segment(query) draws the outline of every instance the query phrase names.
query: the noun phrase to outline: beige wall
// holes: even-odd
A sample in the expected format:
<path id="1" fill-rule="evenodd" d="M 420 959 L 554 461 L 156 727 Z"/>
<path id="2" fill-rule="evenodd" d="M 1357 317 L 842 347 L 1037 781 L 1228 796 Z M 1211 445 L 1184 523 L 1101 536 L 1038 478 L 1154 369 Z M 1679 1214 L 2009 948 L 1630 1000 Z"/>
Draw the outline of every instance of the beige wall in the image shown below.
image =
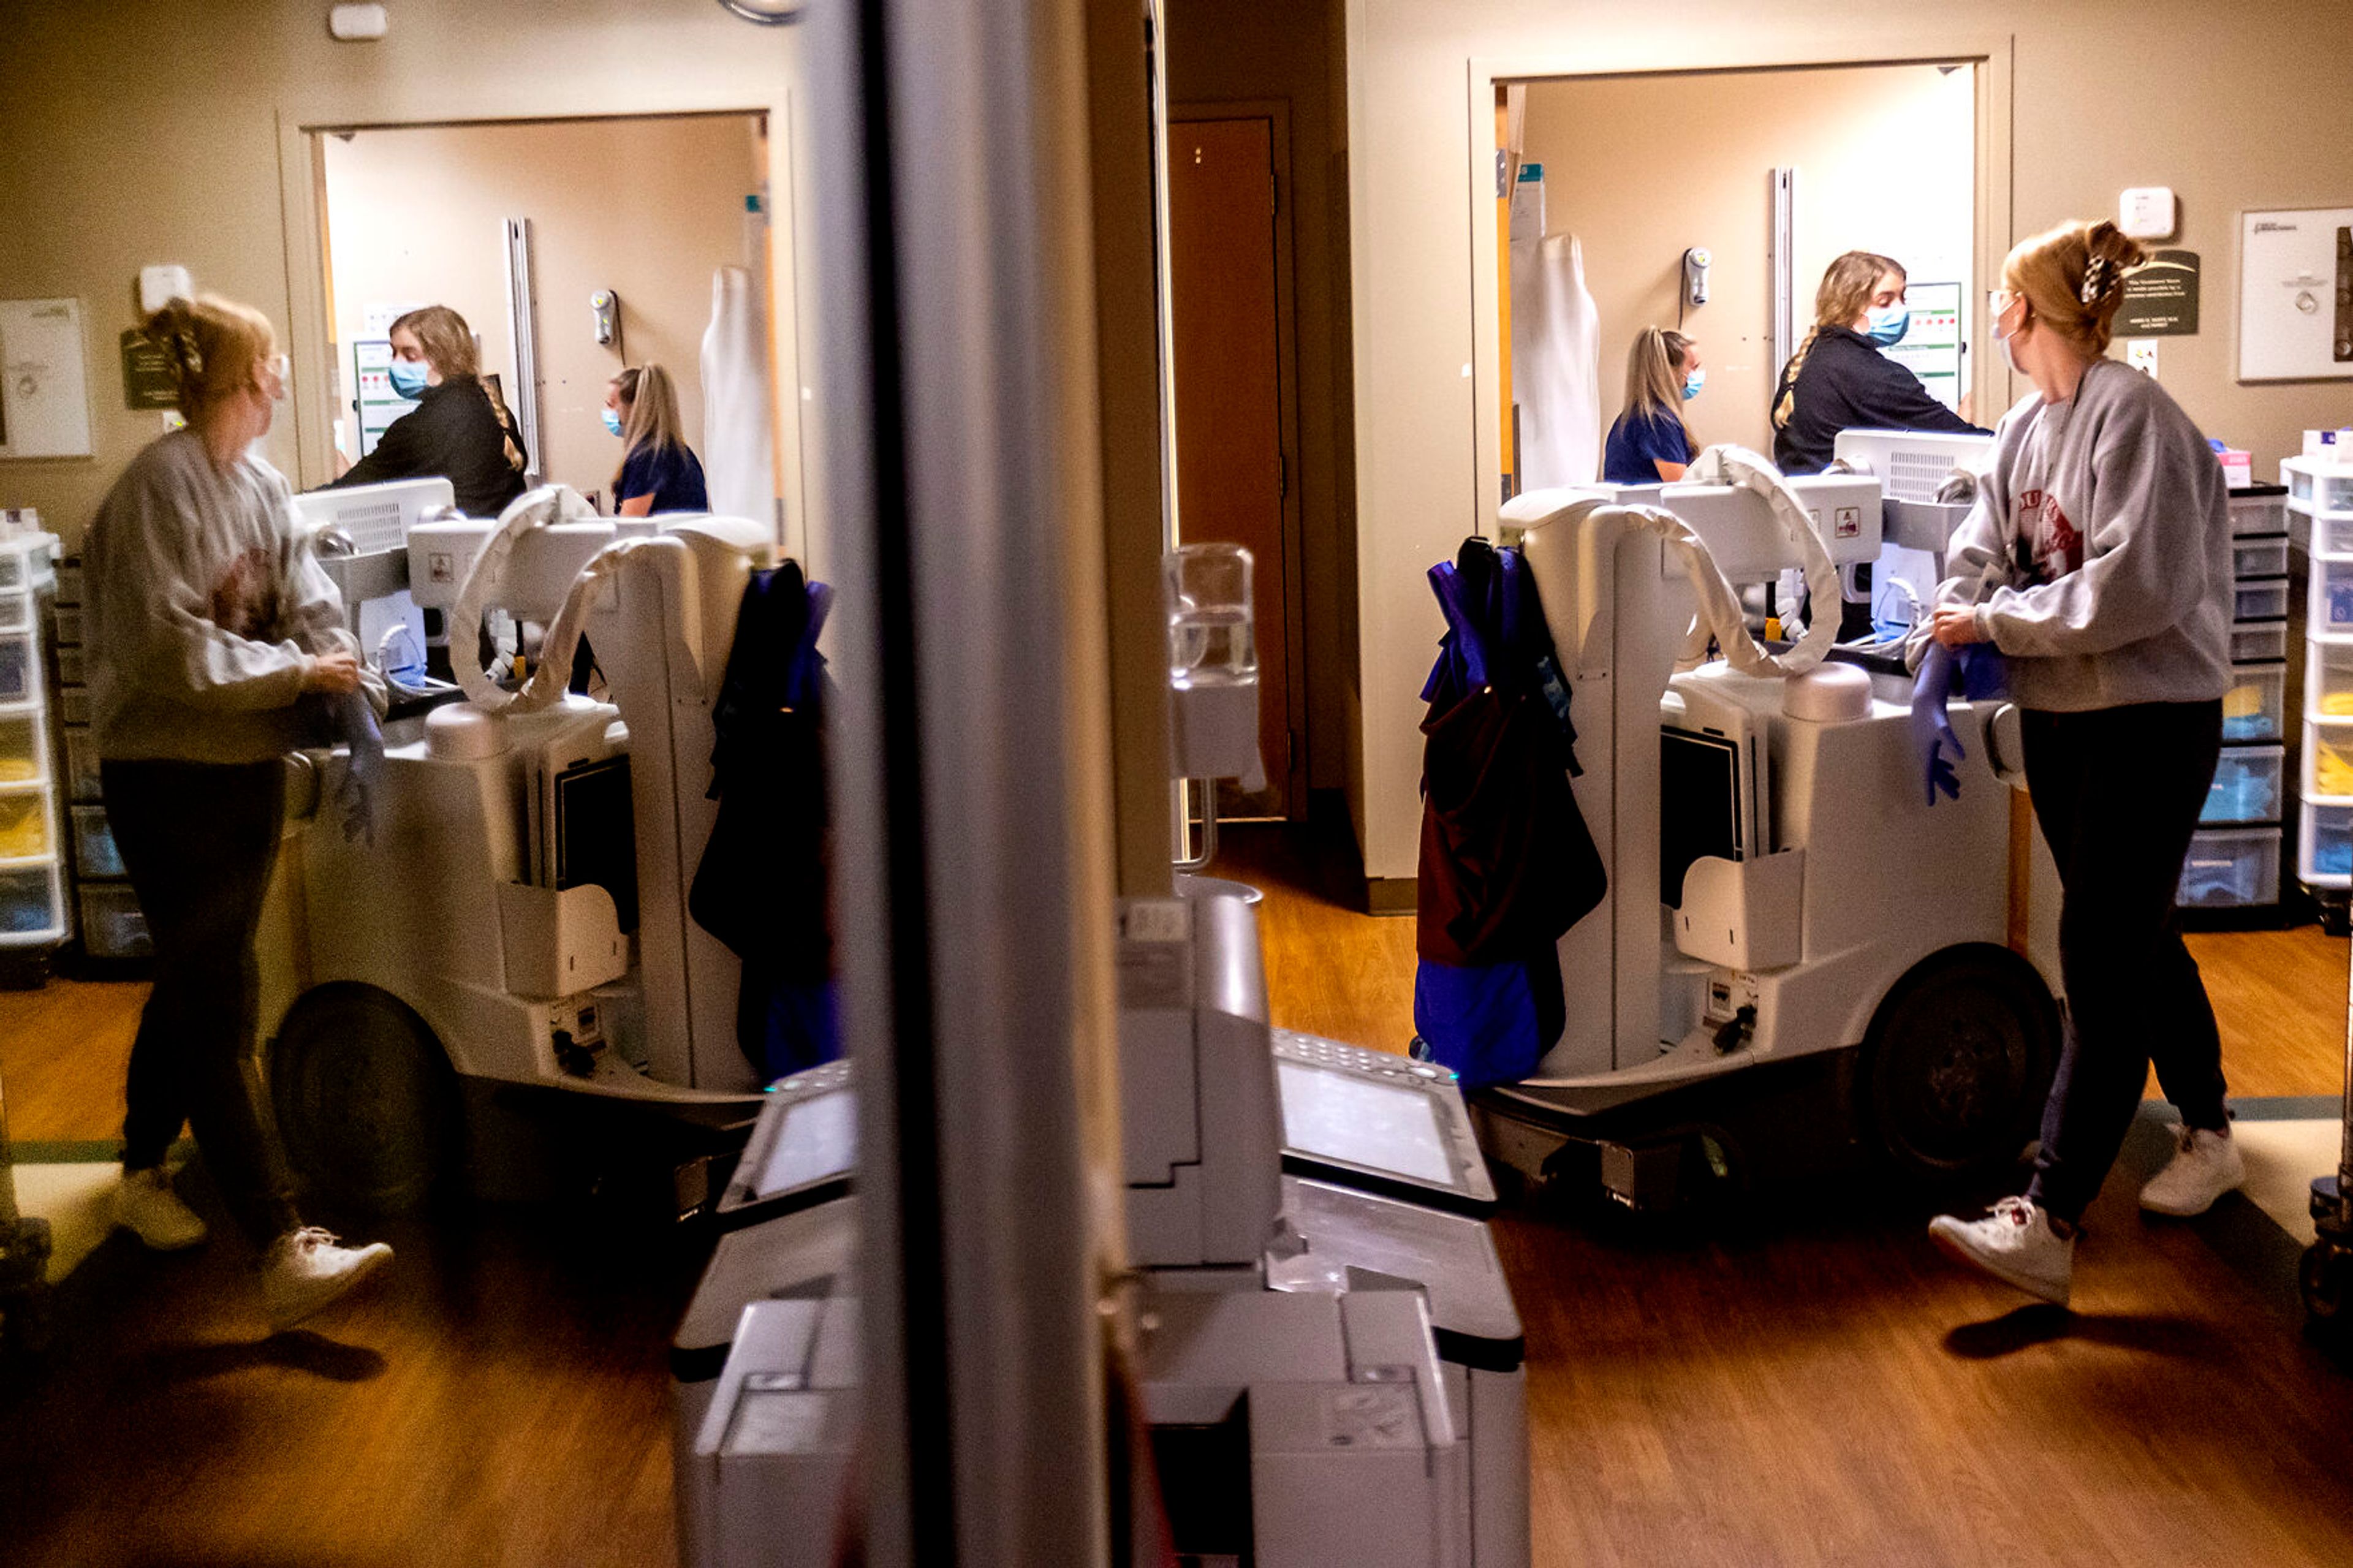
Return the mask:
<path id="1" fill-rule="evenodd" d="M 327 36 L 322 0 L 181 0 L 176 5 L 121 6 L 37 0 L 0 6 L 0 52 L 9 123 L 0 154 L 0 297 L 72 295 L 84 300 L 97 454 L 89 460 L 0 463 L 0 505 L 32 505 L 73 538 L 129 458 L 161 428 L 156 415 L 123 409 L 115 337 L 134 321 L 136 273 L 142 264 L 183 262 L 200 285 L 261 308 L 290 339 L 298 399 L 263 450 L 299 480 L 322 480 L 329 462 L 325 405 L 327 326 L 304 127 L 765 110 L 790 139 L 799 45 L 795 28 L 756 28 L 701 0 L 397 0 L 385 41 L 342 45 Z M 768 177 L 779 219 L 775 278 L 779 334 L 794 347 L 778 372 L 786 386 L 809 382 L 795 307 L 818 294 L 812 268 L 790 227 L 799 140 L 781 142 Z M 802 529 L 801 399 L 786 394 L 788 534 Z M 560 324 L 564 313 L 552 303 L 543 330 Z"/>
<path id="2" fill-rule="evenodd" d="M 336 412 L 348 416 L 352 343 L 360 338 L 372 303 L 444 302 L 463 315 L 480 339 L 484 370 L 516 395 L 509 333 L 502 220 L 514 216 L 532 220 L 541 404 L 539 472 L 586 493 L 609 490 L 620 447 L 599 422 L 606 384 L 624 365 L 663 364 L 677 382 L 689 444 L 703 447 L 700 355 L 716 267 L 746 264 L 745 195 L 759 191 L 755 122 L 747 116 L 687 116 L 366 131 L 319 139 L 325 169 L 335 340 L 343 393 Z M 599 287 L 612 289 L 621 300 L 619 348 L 596 343 L 587 300 Z"/>
<path id="3" fill-rule="evenodd" d="M 1976 105 L 1970 73 L 1920 65 L 1866 68 L 1550 79 L 1527 87 L 1522 156 L 1545 167 L 1548 232 L 1578 234 L 1599 319 L 1601 427 L 1605 432 L 1623 406 L 1625 357 L 1633 334 L 1643 326 L 1677 327 L 1683 249 L 1700 245 L 1712 252 L 1709 303 L 1684 310 L 1682 331 L 1697 339 L 1709 380 L 1687 412 L 1699 442 L 1732 441 L 1770 454 L 1767 405 L 1778 372 L 1769 351 L 1770 170 L 1793 165 L 1797 173 L 1795 323 L 1800 333 L 1812 317 L 1815 289 L 1828 262 L 1848 249 L 1870 249 L 1899 258 L 1920 279 L 1970 284 Z"/>
<path id="4" fill-rule="evenodd" d="M 1353 542 L 1343 524 L 1352 477 L 1340 460 L 1340 436 L 1349 402 L 1340 357 L 1346 324 L 1335 284 L 1345 252 L 1345 207 L 1335 211 L 1342 106 L 1332 89 L 1337 52 L 1330 2 L 1269 5 L 1261 0 L 1166 0 L 1167 94 L 1172 116 L 1229 103 L 1286 106 L 1290 160 L 1282 176 L 1292 234 L 1296 347 L 1296 450 L 1289 454 L 1297 482 L 1307 707 L 1305 721 L 1311 788 L 1342 788 L 1347 777 L 1347 691 L 1355 667 L 1347 589 Z"/>
<path id="5" fill-rule="evenodd" d="M 2202 426 L 2255 451 L 2260 472 L 2294 448 L 2303 427 L 2353 416 L 2353 389 L 2341 383 L 2240 387 L 2233 379 L 2236 216 L 2242 208 L 2353 204 L 2353 96 L 2343 88 L 2353 56 L 2342 0 L 2251 0 L 2221 15 L 2200 0 L 2081 0 L 2064 6 L 2015 0 L 1883 0 L 1801 12 L 1736 0 L 1642 7 L 1602 0 L 1348 0 L 1350 202 L 1365 765 L 1363 816 L 1368 873 L 1385 879 L 1413 875 L 1418 815 L 1419 687 L 1440 625 L 1421 574 L 1491 512 L 1493 458 L 1473 440 L 1478 349 L 1472 262 L 1473 217 L 1493 223 L 1492 195 L 1474 201 L 1473 60 L 1521 76 L 1990 56 L 2013 90 L 1997 106 L 2009 134 L 2010 205 L 1989 221 L 2016 237 L 2068 216 L 2112 215 L 2121 188 L 2169 183 L 2183 201 L 2182 245 L 2205 258 L 2207 306 L 2203 334 L 2166 342 L 2162 379 Z M 1984 371 L 1980 398 L 2003 403 L 2005 378 Z"/>

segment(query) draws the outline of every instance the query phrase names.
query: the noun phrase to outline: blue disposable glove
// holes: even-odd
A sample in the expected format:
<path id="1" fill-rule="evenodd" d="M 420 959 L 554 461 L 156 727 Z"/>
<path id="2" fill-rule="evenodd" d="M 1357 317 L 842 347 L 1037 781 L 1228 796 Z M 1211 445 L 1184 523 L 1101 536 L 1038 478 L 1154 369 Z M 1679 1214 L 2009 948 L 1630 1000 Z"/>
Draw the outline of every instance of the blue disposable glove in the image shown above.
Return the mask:
<path id="1" fill-rule="evenodd" d="M 336 721 L 349 749 L 349 763 L 337 802 L 344 810 L 343 830 L 347 842 L 364 836 L 372 847 L 375 843 L 375 819 L 373 796 L 381 781 L 385 765 L 384 742 L 375 709 L 364 690 L 355 689 L 334 698 Z"/>
<path id="2" fill-rule="evenodd" d="M 1930 642 L 1917 670 L 1912 702 L 1912 731 L 1924 757 L 1927 804 L 1932 807 L 1940 790 L 1949 798 L 1957 800 L 1959 791 L 1957 771 L 1943 752 L 1949 746 L 1952 759 L 1966 758 L 1966 752 L 1950 724 L 1947 710 L 1955 664 L 1955 650 L 1940 643 Z"/>
<path id="3" fill-rule="evenodd" d="M 1971 702 L 2008 696 L 2007 667 L 2005 659 L 1997 647 L 1989 643 L 1973 643 L 1959 648 L 1957 657 L 1963 696 Z"/>

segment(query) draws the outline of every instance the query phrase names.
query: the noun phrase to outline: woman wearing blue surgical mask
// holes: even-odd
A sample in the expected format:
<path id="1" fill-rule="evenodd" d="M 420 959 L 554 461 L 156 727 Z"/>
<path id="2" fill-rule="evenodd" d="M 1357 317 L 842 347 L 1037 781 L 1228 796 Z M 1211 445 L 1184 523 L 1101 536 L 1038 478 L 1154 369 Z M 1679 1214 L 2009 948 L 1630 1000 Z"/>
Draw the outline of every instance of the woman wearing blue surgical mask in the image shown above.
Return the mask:
<path id="1" fill-rule="evenodd" d="M 708 511 L 709 502 L 702 466 L 685 440 L 674 383 L 661 365 L 649 364 L 624 370 L 608 384 L 602 416 L 607 431 L 623 441 L 624 458 L 613 483 L 617 516 Z"/>
<path id="2" fill-rule="evenodd" d="M 406 313 L 393 322 L 388 334 L 393 353 L 387 374 L 395 394 L 417 405 L 386 428 L 375 448 L 332 483 L 336 487 L 427 477 L 448 479 L 459 510 L 470 517 L 496 517 L 524 490 L 528 456 L 509 415 L 481 375 L 473 336 L 462 316 L 446 306 L 435 305 Z"/>
<path id="3" fill-rule="evenodd" d="M 1787 474 L 1818 474 L 1831 463 L 1837 435 L 1844 429 L 1898 429 L 1988 434 L 1937 401 L 1912 372 L 1882 352 L 1902 341 L 1909 327 L 1905 270 L 1885 256 L 1854 250 L 1840 257 L 1827 269 L 1817 293 L 1817 321 L 1782 372 L 1772 405 L 1775 463 Z"/>
<path id="4" fill-rule="evenodd" d="M 1621 486 L 1678 481 L 1698 450 L 1683 408 L 1700 393 L 1706 378 L 1695 342 L 1678 332 L 1650 327 L 1639 332 L 1629 353 L 1624 407 L 1609 430 L 1605 446 L 1602 476 L 1604 482 Z"/>

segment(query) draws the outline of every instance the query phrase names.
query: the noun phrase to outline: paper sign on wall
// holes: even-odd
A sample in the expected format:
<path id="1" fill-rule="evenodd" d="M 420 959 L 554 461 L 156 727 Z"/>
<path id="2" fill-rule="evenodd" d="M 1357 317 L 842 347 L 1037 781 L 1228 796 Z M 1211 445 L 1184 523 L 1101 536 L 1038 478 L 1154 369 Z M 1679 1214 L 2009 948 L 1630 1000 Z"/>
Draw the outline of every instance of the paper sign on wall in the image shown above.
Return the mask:
<path id="1" fill-rule="evenodd" d="M 2250 212 L 2242 214 L 2242 289 L 2239 342 L 2239 378 L 2242 382 L 2353 378 L 2353 208 Z"/>
<path id="2" fill-rule="evenodd" d="M 92 450 L 79 300 L 72 299 L 0 300 L 0 458 L 89 457 Z"/>

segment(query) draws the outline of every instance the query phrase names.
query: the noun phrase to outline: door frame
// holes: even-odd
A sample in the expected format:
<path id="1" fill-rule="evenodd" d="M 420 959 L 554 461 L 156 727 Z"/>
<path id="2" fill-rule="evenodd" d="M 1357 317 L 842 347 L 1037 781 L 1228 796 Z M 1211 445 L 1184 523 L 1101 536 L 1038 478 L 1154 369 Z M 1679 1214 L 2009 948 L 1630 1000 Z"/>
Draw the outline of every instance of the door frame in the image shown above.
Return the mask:
<path id="1" fill-rule="evenodd" d="M 324 483 L 332 474 L 332 434 L 310 400 L 316 389 L 342 386 L 342 366 L 330 359 L 334 325 L 328 316 L 326 206 L 321 138 L 337 132 L 512 125 L 562 121 L 740 115 L 764 120 L 766 129 L 765 189 L 770 242 L 765 287 L 768 327 L 771 414 L 784 515 L 778 546 L 815 574 L 828 553 L 822 522 L 811 514 L 823 502 L 811 406 L 819 394 L 813 348 L 802 328 L 804 300 L 814 297 L 814 259 L 801 237 L 801 192 L 807 185 L 807 139 L 797 133 L 795 94 L 782 86 L 773 94 L 659 84 L 608 95 L 585 109 L 556 83 L 524 84 L 495 112 L 473 100 L 430 89 L 362 91 L 302 85 L 281 95 L 275 107 L 281 234 L 288 289 L 288 348 L 300 394 L 290 401 L 298 489 Z"/>
<path id="2" fill-rule="evenodd" d="M 1474 529 L 1484 534 L 1502 483 L 1498 260 L 1493 214 L 1495 92 L 1498 87 L 1552 79 L 1751 73 L 1778 70 L 1953 64 L 1976 68 L 1976 186 L 1973 211 L 1977 274 L 1980 281 L 1999 277 L 2016 229 L 2013 175 L 2014 36 L 1957 29 L 1940 38 L 1915 31 L 1894 48 L 1845 58 L 1833 48 L 1797 47 L 1784 58 L 1762 50 L 1746 58 L 1598 61 L 1550 55 L 1474 57 L 1468 61 L 1466 194 L 1471 209 L 1472 342 Z M 2014 402 L 2017 382 L 2000 355 L 1971 354 L 1973 408 L 1982 416 Z M 1963 305 L 1972 347 L 1991 342 L 1982 286 Z"/>
<path id="3" fill-rule="evenodd" d="M 1299 385 L 1293 222 L 1292 104 L 1289 99 L 1199 99 L 1170 103 L 1167 115 L 1168 136 L 1164 156 L 1173 160 L 1177 127 L 1187 122 L 1257 119 L 1270 121 L 1273 175 L 1279 442 L 1283 478 L 1280 521 L 1282 558 L 1286 710 L 1291 754 L 1283 776 L 1283 809 L 1288 821 L 1307 817 L 1309 722 L 1299 442 Z M 1176 538 L 1186 539 L 1181 507 L 1176 513 Z M 1180 449 L 1183 428 L 1181 408 L 1176 418 Z"/>

